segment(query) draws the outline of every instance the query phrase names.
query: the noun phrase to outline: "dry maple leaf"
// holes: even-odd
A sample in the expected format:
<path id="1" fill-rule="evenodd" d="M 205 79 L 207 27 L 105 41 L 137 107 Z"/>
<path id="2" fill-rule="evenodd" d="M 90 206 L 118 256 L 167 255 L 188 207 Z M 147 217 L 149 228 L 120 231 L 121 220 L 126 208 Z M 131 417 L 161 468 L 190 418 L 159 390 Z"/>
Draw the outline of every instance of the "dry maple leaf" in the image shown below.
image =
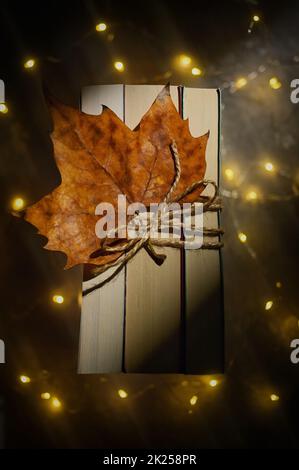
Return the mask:
<path id="1" fill-rule="evenodd" d="M 95 207 L 102 202 L 110 202 L 117 208 L 117 199 L 119 194 L 126 195 L 128 202 L 140 202 L 146 205 L 152 202 L 162 202 L 174 179 L 175 171 L 170 145 L 174 139 L 180 155 L 181 171 L 181 178 L 173 196 L 182 192 L 193 182 L 204 177 L 206 164 L 205 153 L 209 133 L 195 139 L 190 133 L 188 120 L 182 120 L 170 96 L 168 85 L 160 93 L 135 130 L 130 129 L 106 106 L 100 116 L 88 115 L 72 108 L 51 100 L 49 106 L 54 124 L 54 129 L 51 135 L 54 148 L 54 156 L 61 175 L 61 183 L 55 190 L 27 209 L 25 219 L 38 228 L 40 233 L 49 239 L 45 249 L 61 251 L 67 255 L 66 269 L 81 263 L 100 265 L 117 258 L 119 254 L 100 256 L 91 259 L 90 256 L 101 248 L 103 242 L 95 235 L 95 226 L 99 216 L 95 216 Z M 192 202 L 196 200 L 201 191 L 200 187 L 181 202 Z"/>

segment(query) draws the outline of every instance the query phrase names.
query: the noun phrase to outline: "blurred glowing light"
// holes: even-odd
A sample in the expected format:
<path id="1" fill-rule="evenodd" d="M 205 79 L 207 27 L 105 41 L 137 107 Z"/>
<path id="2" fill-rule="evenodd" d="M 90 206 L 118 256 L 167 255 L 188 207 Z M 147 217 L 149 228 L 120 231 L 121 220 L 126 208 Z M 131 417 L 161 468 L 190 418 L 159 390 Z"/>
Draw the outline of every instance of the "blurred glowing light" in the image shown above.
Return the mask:
<path id="1" fill-rule="evenodd" d="M 258 193 L 257 195 L 256 191 L 253 190 L 249 191 L 246 195 L 246 197 L 245 195 L 247 201 L 256 201 L 258 198 Z"/>
<path id="2" fill-rule="evenodd" d="M 64 297 L 62 295 L 56 294 L 54 294 L 52 299 L 54 303 L 61 304 L 64 302 Z"/>
<path id="3" fill-rule="evenodd" d="M 123 399 L 127 398 L 128 397 L 128 393 L 124 390 L 123 389 L 119 389 L 118 392 L 119 397 Z"/>
<path id="4" fill-rule="evenodd" d="M 238 235 L 239 240 L 243 243 L 245 243 L 247 240 L 247 235 L 245 233 L 241 232 L 239 232 Z"/>
<path id="5" fill-rule="evenodd" d="M 41 393 L 41 398 L 44 400 L 49 400 L 51 398 L 51 394 L 48 392 L 45 392 Z"/>
<path id="6" fill-rule="evenodd" d="M 190 400 L 190 404 L 193 406 L 197 403 L 198 399 L 199 398 L 195 395 L 191 397 Z"/>
<path id="7" fill-rule="evenodd" d="M 270 396 L 270 400 L 273 401 L 277 401 L 281 398 L 276 394 L 271 394 Z"/>
<path id="8" fill-rule="evenodd" d="M 6 104 L 4 103 L 0 103 L 0 112 L 3 114 L 7 114 L 8 112 L 8 108 Z"/>
<path id="9" fill-rule="evenodd" d="M 25 204 L 24 200 L 20 197 L 17 197 L 12 200 L 11 206 L 13 210 L 18 211 L 23 209 Z"/>
<path id="10" fill-rule="evenodd" d="M 210 379 L 209 385 L 212 387 L 216 387 L 218 385 L 218 381 L 216 379 L 212 379 L 211 381 Z"/>
<path id="11" fill-rule="evenodd" d="M 226 168 L 228 169 L 225 169 L 224 174 L 227 180 L 232 181 L 234 179 L 235 175 L 234 171 L 230 168 Z"/>
<path id="12" fill-rule="evenodd" d="M 104 23 L 102 22 L 96 25 L 96 31 L 100 32 L 104 32 L 107 28 L 107 25 Z"/>
<path id="13" fill-rule="evenodd" d="M 276 287 L 279 288 L 283 287 L 282 286 L 282 283 L 279 281 L 276 282 Z"/>
<path id="14" fill-rule="evenodd" d="M 282 84 L 281 83 L 277 77 L 271 77 L 269 81 L 269 85 L 272 89 L 276 90 L 280 88 L 281 88 Z"/>
<path id="15" fill-rule="evenodd" d="M 122 63 L 124 62 L 119 61 L 115 61 L 114 64 L 114 68 L 119 72 L 123 72 L 125 68 L 124 64 Z"/>
<path id="16" fill-rule="evenodd" d="M 258 15 L 254 15 L 253 17 L 253 21 L 255 22 L 259 22 L 260 21 L 260 17 Z"/>
<path id="17" fill-rule="evenodd" d="M 35 65 L 35 61 L 34 59 L 31 59 L 27 60 L 24 64 L 24 68 L 29 69 L 33 68 Z"/>
<path id="18" fill-rule="evenodd" d="M 265 163 L 264 166 L 265 170 L 269 172 L 273 172 L 274 170 L 274 166 L 272 162 L 269 161 Z"/>
<path id="19" fill-rule="evenodd" d="M 61 402 L 57 397 L 53 397 L 51 401 L 51 404 L 54 409 L 60 409 L 62 407 L 62 403 Z"/>
<path id="20" fill-rule="evenodd" d="M 196 76 L 200 76 L 202 73 L 201 69 L 197 67 L 193 67 L 191 71 L 192 75 Z"/>
<path id="21" fill-rule="evenodd" d="M 31 382 L 31 381 L 30 377 L 29 377 L 25 375 L 20 375 L 19 379 L 21 383 L 26 384 Z"/>
<path id="22" fill-rule="evenodd" d="M 185 68 L 191 65 L 192 60 L 191 57 L 185 54 L 180 54 L 178 58 L 178 62 L 181 67 Z"/>
<path id="23" fill-rule="evenodd" d="M 273 305 L 273 301 L 272 300 L 268 300 L 265 305 L 265 310 L 269 310 L 271 309 Z"/>
<path id="24" fill-rule="evenodd" d="M 248 82 L 246 78 L 244 77 L 240 77 L 240 78 L 236 80 L 235 85 L 235 86 L 237 89 L 241 89 L 242 87 L 246 86 Z"/>

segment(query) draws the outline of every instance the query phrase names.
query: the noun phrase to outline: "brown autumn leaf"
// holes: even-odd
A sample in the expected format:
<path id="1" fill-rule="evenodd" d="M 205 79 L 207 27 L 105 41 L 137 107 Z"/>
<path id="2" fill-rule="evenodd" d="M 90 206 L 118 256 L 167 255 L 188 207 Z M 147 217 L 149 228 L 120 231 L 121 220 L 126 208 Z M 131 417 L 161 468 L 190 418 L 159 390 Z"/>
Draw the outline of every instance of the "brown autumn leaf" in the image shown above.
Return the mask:
<path id="1" fill-rule="evenodd" d="M 160 93 L 135 130 L 129 129 L 109 108 L 105 108 L 100 116 L 91 116 L 52 100 L 49 105 L 54 124 L 54 129 L 51 135 L 54 148 L 54 156 L 61 175 L 61 183 L 55 190 L 27 209 L 25 219 L 38 228 L 38 232 L 49 239 L 45 249 L 61 251 L 67 255 L 66 269 L 82 263 L 102 265 L 120 255 L 101 256 L 90 259 L 91 254 L 100 249 L 102 242 L 95 234 L 95 225 L 100 216 L 95 216 L 95 207 L 102 202 L 110 202 L 117 208 L 117 198 L 120 193 L 126 195 L 128 202 L 141 202 L 147 205 L 152 202 L 162 202 L 172 183 L 175 175 L 173 159 L 169 145 L 175 140 L 179 151 L 181 166 L 181 178 L 173 196 L 180 193 L 195 180 L 203 179 L 206 167 L 205 154 L 209 133 L 195 139 L 190 133 L 188 120 L 182 120 L 171 99 L 168 85 Z M 198 189 L 188 196 L 183 202 L 196 200 L 202 190 Z"/>

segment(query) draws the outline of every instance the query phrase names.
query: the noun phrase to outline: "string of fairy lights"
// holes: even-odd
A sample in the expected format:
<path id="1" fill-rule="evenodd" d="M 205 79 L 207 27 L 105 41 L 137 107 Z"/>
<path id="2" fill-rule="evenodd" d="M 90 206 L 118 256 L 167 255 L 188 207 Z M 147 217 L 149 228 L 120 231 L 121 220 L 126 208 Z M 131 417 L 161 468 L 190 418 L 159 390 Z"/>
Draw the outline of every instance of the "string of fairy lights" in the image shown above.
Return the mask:
<path id="1" fill-rule="evenodd" d="M 222 190 L 222 197 L 232 199 L 238 199 L 247 204 L 255 204 L 267 201 L 277 201 L 284 199 L 279 196 L 264 196 L 259 189 L 250 187 L 244 190 L 244 179 L 240 176 L 241 172 L 232 166 L 223 166 L 223 177 L 229 187 Z M 188 53 L 179 53 L 172 61 L 175 68 L 183 71 L 197 79 L 205 73 L 202 67 Z M 233 94 L 244 88 L 266 70 L 266 66 L 261 64 L 257 69 L 246 76 L 241 76 L 231 81 L 224 82 L 220 88 Z M 36 394 L 39 399 L 47 405 L 49 410 L 54 413 L 62 412 L 66 407 L 62 397 L 50 390 L 44 389 L 40 390 L 37 386 Z M 286 176 L 271 160 L 267 159 L 258 163 L 259 167 L 269 179 L 275 175 Z M 110 29 L 109 24 L 102 21 L 95 25 L 94 32 L 105 36 L 108 41 L 112 41 L 115 35 Z M 200 397 L 198 393 L 185 395 L 187 413 L 191 415 L 200 402 Z M 202 379 L 207 389 L 217 389 L 224 381 L 224 376 L 206 376 Z M 14 212 L 23 211 L 26 206 L 26 198 L 22 195 L 16 195 L 11 201 L 11 208 Z M 111 65 L 116 73 L 123 74 L 127 68 L 126 61 L 119 57 L 115 57 Z M 22 65 L 26 71 L 32 72 L 38 67 L 38 59 L 34 57 L 27 57 Z M 24 372 L 18 378 L 19 386 L 30 388 L 35 380 Z M 62 309 L 66 299 L 62 292 L 54 292 L 50 300 Z M 252 34 L 257 25 L 262 21 L 260 15 L 255 14 L 249 19 L 248 34 Z M 244 231 L 237 229 L 236 236 L 240 243 L 247 246 L 250 252 L 249 236 Z M 268 85 L 274 92 L 280 89 L 283 84 L 279 77 L 273 76 L 269 79 Z M 131 396 L 126 388 L 120 388 L 115 391 L 115 396 L 120 400 L 127 400 Z M 275 403 L 279 402 L 280 397 L 277 391 L 267 390 L 266 399 L 271 402 Z M 264 310 L 269 311 L 274 307 L 274 298 L 267 298 L 264 304 Z M 5 115 L 9 114 L 9 107 L 7 102 L 1 102 L 0 107 L 0 114 Z M 298 197 L 296 189 L 289 176 L 291 191 L 288 198 Z M 167 79 L 172 76 L 171 70 L 163 74 L 162 78 Z M 281 290 L 282 284 L 279 279 L 274 286 Z M 180 385 L 184 388 L 189 384 L 185 379 Z"/>
<path id="2" fill-rule="evenodd" d="M 35 391 L 38 398 L 47 405 L 49 411 L 56 413 L 64 411 L 65 405 L 61 398 L 57 396 L 57 394 L 45 389 L 40 389 L 40 385 Z M 204 386 L 206 390 L 211 389 L 215 389 L 220 386 L 223 381 L 223 377 L 221 376 L 214 377 L 210 376 L 205 376 L 201 383 L 197 381 L 195 384 L 198 389 L 199 386 Z M 192 414 L 195 407 L 199 405 L 201 397 L 199 393 L 190 394 L 188 397 L 188 391 L 186 394 L 186 409 L 188 414 Z M 115 397 L 121 400 L 127 400 L 130 396 L 135 399 L 143 394 L 139 391 L 129 394 L 128 390 L 124 388 L 118 388 L 115 392 Z M 30 388 L 34 381 L 29 375 L 22 374 L 17 378 L 21 386 L 26 388 Z M 186 389 L 190 383 L 188 380 L 182 380 L 180 384 L 181 389 Z M 279 396 L 273 393 L 268 397 L 272 401 L 279 401 Z M 101 382 L 105 383 L 109 380 L 105 377 L 101 377 Z M 146 390 L 155 388 L 152 383 Z"/>
<path id="3" fill-rule="evenodd" d="M 187 415 L 191 415 L 202 407 L 208 397 L 219 397 L 224 390 L 227 380 L 223 375 L 206 376 L 201 376 L 193 377 L 188 380 L 181 380 L 181 382 L 174 384 L 176 391 L 179 390 L 179 399 L 184 411 Z M 56 391 L 52 391 L 51 387 L 46 387 L 37 380 L 25 374 L 20 374 L 18 380 L 21 387 L 34 394 L 35 399 L 40 401 L 51 414 L 60 414 L 71 410 L 66 397 L 65 401 Z M 141 389 L 129 391 L 128 387 L 115 388 L 110 398 L 125 402 L 129 400 L 133 401 L 143 396 L 145 392 L 148 392 L 155 389 L 155 384 L 151 383 Z M 278 392 L 274 391 L 268 387 L 264 390 L 263 397 L 264 407 L 269 408 L 270 402 L 276 407 L 281 398 Z M 101 375 L 99 382 L 104 386 L 109 384 L 109 378 Z"/>

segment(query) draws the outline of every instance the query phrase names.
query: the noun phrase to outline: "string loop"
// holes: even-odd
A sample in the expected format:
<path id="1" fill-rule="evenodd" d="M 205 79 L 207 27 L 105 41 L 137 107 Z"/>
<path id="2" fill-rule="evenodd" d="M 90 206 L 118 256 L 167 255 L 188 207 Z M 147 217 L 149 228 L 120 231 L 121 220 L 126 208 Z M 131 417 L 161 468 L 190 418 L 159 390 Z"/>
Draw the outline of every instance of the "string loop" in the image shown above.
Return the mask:
<path id="1" fill-rule="evenodd" d="M 100 256 L 107 255 L 113 253 L 122 253 L 119 258 L 102 266 L 98 266 L 94 270 L 95 277 L 111 268 L 116 268 L 110 276 L 101 282 L 95 279 L 95 283 L 91 286 L 83 291 L 83 296 L 102 286 L 114 278 L 122 269 L 137 253 L 140 249 L 145 248 L 147 252 L 159 266 L 166 260 L 166 255 L 157 253 L 154 248 L 156 246 L 161 247 L 184 248 L 185 241 L 172 238 L 151 238 L 150 233 L 150 226 L 147 222 L 145 235 L 141 238 L 136 238 L 129 240 L 119 240 L 116 244 L 108 245 L 107 238 L 117 237 L 118 231 L 127 227 L 123 226 L 108 232 L 108 236 L 104 241 L 102 248 L 100 251 Z M 213 187 L 214 191 L 212 196 L 200 196 L 198 202 L 202 203 L 204 212 L 209 211 L 217 211 L 221 209 L 222 205 L 218 195 L 218 189 L 217 184 L 213 181 L 204 179 L 196 181 L 189 186 L 181 193 L 174 197 L 173 196 L 181 177 L 181 168 L 179 155 L 175 140 L 170 146 L 174 161 L 175 171 L 175 178 L 169 190 L 165 196 L 163 202 L 168 204 L 180 201 L 200 187 L 206 188 L 209 184 Z M 219 238 L 223 233 L 222 228 L 206 228 L 204 227 L 202 231 L 203 236 L 210 237 L 219 237 L 217 241 L 203 242 L 199 249 L 220 249 L 223 245 Z M 157 222 L 157 231 L 161 232 L 165 215 L 165 205 L 163 210 L 159 212 Z M 184 226 L 181 221 L 174 221 L 173 228 L 180 228 Z M 172 220 L 175 220 L 175 214 L 179 211 L 173 210 L 171 216 Z M 191 206 L 191 215 L 195 214 L 194 202 Z M 179 212 L 184 214 L 184 210 Z M 135 217 L 139 216 L 138 212 Z M 169 217 L 169 212 L 166 216 Z"/>

